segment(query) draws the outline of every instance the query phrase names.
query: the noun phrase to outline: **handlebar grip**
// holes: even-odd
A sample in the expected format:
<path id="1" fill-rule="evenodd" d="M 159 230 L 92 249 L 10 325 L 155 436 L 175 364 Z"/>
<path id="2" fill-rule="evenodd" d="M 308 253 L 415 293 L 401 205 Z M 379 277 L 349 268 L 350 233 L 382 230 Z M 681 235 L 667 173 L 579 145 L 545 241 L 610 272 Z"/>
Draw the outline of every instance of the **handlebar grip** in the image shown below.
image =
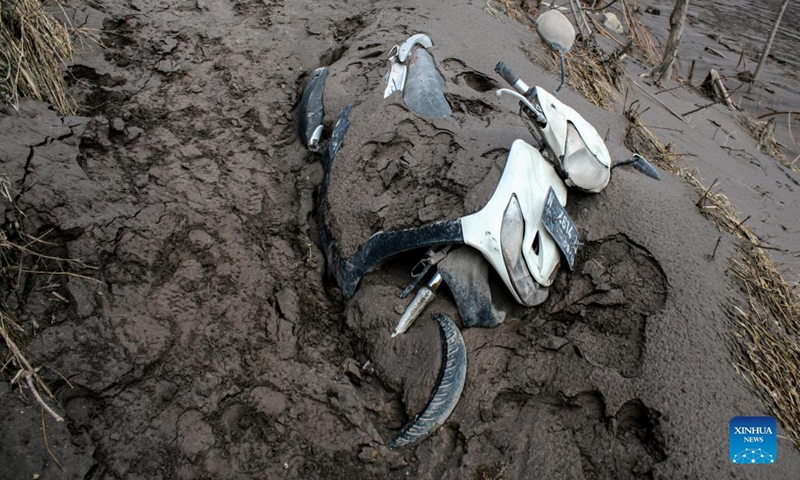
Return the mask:
<path id="1" fill-rule="evenodd" d="M 509 67 L 502 61 L 499 61 L 495 67 L 495 72 L 499 74 L 509 85 L 514 86 L 519 80 L 519 76 L 515 74 L 513 70 Z"/>

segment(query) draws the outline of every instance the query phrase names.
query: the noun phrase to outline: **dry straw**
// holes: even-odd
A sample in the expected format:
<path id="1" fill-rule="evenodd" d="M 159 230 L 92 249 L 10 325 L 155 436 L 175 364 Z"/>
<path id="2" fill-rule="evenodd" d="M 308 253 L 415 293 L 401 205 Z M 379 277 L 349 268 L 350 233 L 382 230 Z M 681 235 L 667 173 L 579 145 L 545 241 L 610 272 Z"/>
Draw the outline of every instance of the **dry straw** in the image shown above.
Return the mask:
<path id="1" fill-rule="evenodd" d="M 565 56 L 565 66 L 567 83 L 595 105 L 604 108 L 610 108 L 610 101 L 614 101 L 614 87 L 618 85 L 622 72 L 613 56 L 607 56 L 595 45 L 591 42 L 577 42 Z M 549 52 L 552 65 L 559 66 L 560 62 L 558 55 L 554 52 Z"/>
<path id="2" fill-rule="evenodd" d="M 73 49 L 68 30 L 43 8 L 42 0 L 4 0 L 0 9 L 0 94 L 8 102 L 15 106 L 21 97 L 25 97 L 51 102 L 61 115 L 70 115 L 75 113 L 75 104 L 66 92 L 63 73 L 64 61 L 72 57 Z"/>
<path id="3" fill-rule="evenodd" d="M 759 150 L 771 156 L 780 163 L 796 172 L 800 173 L 800 169 L 781 152 L 780 145 L 776 138 L 774 133 L 776 121 L 773 117 L 764 122 L 745 114 L 737 116 L 739 122 L 751 135 L 758 143 Z M 789 120 L 789 128 L 791 134 L 791 120 Z"/>
<path id="4" fill-rule="evenodd" d="M 637 110 L 631 107 L 624 112 L 629 124 L 624 143 L 629 149 L 648 155 L 661 167 L 685 179 L 700 196 L 697 204 L 705 215 L 712 219 L 720 229 L 740 238 L 739 257 L 730 259 L 730 270 L 742 283 L 748 294 L 749 312 L 734 306 L 734 334 L 738 347 L 736 367 L 761 393 L 769 409 L 789 435 L 796 446 L 800 447 L 800 297 L 795 289 L 782 277 L 764 249 L 766 247 L 755 234 L 738 216 L 733 205 L 724 194 L 712 191 L 716 182 L 707 188 L 688 168 L 678 168 L 675 157 L 641 121 Z"/>
<path id="5" fill-rule="evenodd" d="M 67 264 L 74 268 L 87 269 L 94 268 L 78 260 L 60 258 L 38 253 L 37 249 L 53 246 L 42 237 L 32 237 L 23 233 L 21 224 L 24 220 L 24 215 L 17 205 L 16 196 L 6 176 L 0 176 L 0 197 L 8 215 L 14 218 L 0 233 L 0 288 L 14 290 L 21 288 L 22 276 L 29 274 L 64 275 L 82 279 L 95 280 L 72 272 L 64 268 Z M 11 384 L 18 384 L 23 392 L 26 388 L 47 413 L 57 421 L 64 420 L 49 404 L 56 400 L 47 385 L 39 375 L 39 368 L 28 357 L 23 347 L 26 339 L 26 331 L 10 313 L 8 309 L 0 301 L 0 337 L 6 348 L 5 358 L 0 358 L 0 373 L 4 373 L 11 368 L 16 369 L 16 373 L 10 370 Z M 42 267 L 30 267 L 40 263 Z"/>

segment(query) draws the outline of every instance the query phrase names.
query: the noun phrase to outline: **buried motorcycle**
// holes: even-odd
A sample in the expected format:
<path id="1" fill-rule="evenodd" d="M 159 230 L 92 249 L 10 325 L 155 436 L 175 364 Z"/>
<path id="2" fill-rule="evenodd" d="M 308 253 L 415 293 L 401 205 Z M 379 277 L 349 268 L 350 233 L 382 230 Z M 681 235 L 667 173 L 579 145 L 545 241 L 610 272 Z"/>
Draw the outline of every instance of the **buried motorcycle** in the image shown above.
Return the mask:
<path id="1" fill-rule="evenodd" d="M 501 61 L 494 70 L 514 89 L 498 89 L 497 96 L 508 95 L 519 101 L 520 115 L 530 124 L 536 147 L 519 138 L 511 145 L 502 174 L 493 194 L 480 211 L 463 217 L 431 223 L 417 228 L 376 232 L 348 258 L 343 258 L 325 221 L 326 199 L 333 162 L 347 132 L 352 104 L 342 109 L 323 154 L 323 185 L 317 201 L 321 239 L 329 270 L 346 300 L 353 296 L 363 276 L 391 257 L 403 252 L 427 248 L 429 252 L 408 292 L 437 262 L 442 265 L 418 291 L 404 312 L 392 336 L 404 333 L 430 302 L 441 283 L 447 283 L 453 293 L 464 326 L 496 326 L 502 321 L 492 307 L 490 295 L 474 294 L 475 290 L 489 291 L 464 283 L 463 278 L 476 278 L 459 272 L 465 265 L 457 263 L 446 268 L 440 263 L 453 245 L 466 245 L 479 252 L 498 275 L 515 301 L 524 306 L 536 306 L 545 301 L 562 260 L 572 269 L 579 244 L 577 229 L 565 210 L 568 186 L 593 194 L 601 191 L 609 184 L 611 169 L 628 162 L 647 175 L 658 179 L 658 172 L 641 157 L 613 163 L 604 142 L 593 126 L 574 110 L 539 86 L 530 87 Z M 405 426 L 390 445 L 396 447 L 412 444 L 428 435 L 445 422 L 456 406 L 466 380 L 466 348 L 457 326 L 448 316 L 434 315 L 442 336 L 442 367 L 435 390 L 423 412 Z M 300 107 L 300 131 L 306 145 L 317 151 L 321 132 L 322 90 L 327 71 L 319 68 L 312 74 L 304 92 Z M 401 90 L 408 76 L 403 63 L 415 46 L 423 52 L 432 44 L 429 37 L 417 34 L 398 47 L 388 77 L 387 96 Z M 546 44 L 563 55 L 571 45 L 574 34 L 570 22 L 550 14 L 557 28 L 543 22 L 539 31 Z"/>

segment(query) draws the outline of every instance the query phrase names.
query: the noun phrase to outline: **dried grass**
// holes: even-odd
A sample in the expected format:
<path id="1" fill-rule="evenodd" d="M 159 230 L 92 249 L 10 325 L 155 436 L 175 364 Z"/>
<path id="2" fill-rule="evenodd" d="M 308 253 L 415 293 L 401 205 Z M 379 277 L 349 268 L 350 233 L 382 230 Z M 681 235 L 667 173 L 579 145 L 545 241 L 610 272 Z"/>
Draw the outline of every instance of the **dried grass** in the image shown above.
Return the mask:
<path id="1" fill-rule="evenodd" d="M 532 8 L 529 1 L 523 0 L 487 0 L 484 9 L 493 16 L 498 19 L 501 11 L 509 18 L 524 25 L 529 26 L 527 22 L 530 20 L 530 14 L 533 13 Z M 496 6 L 501 8 L 495 8 Z"/>
<path id="2" fill-rule="evenodd" d="M 610 110 L 611 104 L 615 99 L 614 89 L 619 87 L 619 83 L 622 76 L 622 71 L 613 56 L 607 56 L 592 42 L 576 42 L 571 50 L 565 56 L 565 63 L 567 83 L 589 100 L 592 104 Z M 550 51 L 550 58 L 553 65 L 560 68 L 560 60 L 557 53 Z"/>
<path id="3" fill-rule="evenodd" d="M 67 28 L 56 20 L 53 15 L 45 10 L 40 0 L 5 0 L 0 8 L 0 93 L 8 103 L 17 105 L 21 96 L 51 102 L 61 115 L 71 115 L 75 113 L 75 103 L 67 94 L 62 70 L 64 61 L 72 57 L 73 48 Z"/>
<path id="4" fill-rule="evenodd" d="M 8 179 L 0 174 L 0 202 L 6 211 L 6 217 L 12 217 L 13 221 L 7 222 L 5 228 L 0 231 L 0 288 L 7 290 L 15 290 L 21 288 L 22 275 L 33 273 L 49 275 L 63 275 L 96 281 L 97 280 L 69 271 L 73 268 L 90 269 L 94 268 L 78 260 L 59 258 L 41 253 L 36 250 L 53 246 L 43 238 L 48 234 L 37 237 L 26 235 L 23 230 L 24 215 L 16 202 L 17 197 Z M 55 402 L 55 398 L 46 384 L 39 375 L 39 368 L 28 357 L 23 347 L 26 340 L 26 331 L 10 313 L 9 309 L 0 301 L 0 337 L 8 352 L 0 362 L 0 373 L 4 373 L 10 368 L 16 368 L 16 373 L 11 376 L 11 384 L 19 385 L 22 392 L 26 388 L 47 413 L 57 421 L 63 421 L 62 417 L 51 407 L 48 400 Z"/>
<path id="5" fill-rule="evenodd" d="M 681 169 L 678 167 L 675 156 L 671 150 L 671 146 L 664 146 L 659 140 L 647 127 L 641 120 L 640 115 L 638 102 L 634 102 L 623 112 L 628 122 L 624 139 L 625 146 L 632 152 L 638 153 L 654 163 L 663 169 L 677 175 L 680 174 Z"/>
<path id="6" fill-rule="evenodd" d="M 749 312 L 733 306 L 735 327 L 734 336 L 738 344 L 736 368 L 761 393 L 766 405 L 789 435 L 796 447 L 800 448 L 800 353 L 800 295 L 780 274 L 755 233 L 744 224 L 747 219 L 741 220 L 729 199 L 722 193 L 712 191 L 716 182 L 707 188 L 689 168 L 678 168 L 675 157 L 641 121 L 638 112 L 631 107 L 625 113 L 629 123 L 625 143 L 629 149 L 648 155 L 661 167 L 683 178 L 700 196 L 697 203 L 703 214 L 712 219 L 719 228 L 740 238 L 739 259 L 730 259 L 730 270 L 742 283 L 748 294 Z"/>
<path id="7" fill-rule="evenodd" d="M 5 370 L 11 362 L 18 370 L 11 380 L 12 385 L 17 384 L 26 386 L 40 405 L 57 421 L 64 421 L 63 417 L 54 411 L 42 396 L 41 391 L 55 401 L 55 397 L 38 374 L 39 369 L 33 367 L 26 355 L 19 346 L 16 336 L 23 335 L 24 331 L 10 315 L 0 308 L 0 334 L 12 357 L 5 362 L 1 371 Z"/>
<path id="8" fill-rule="evenodd" d="M 575 43 L 570 51 L 565 56 L 565 63 L 567 83 L 586 97 L 589 101 L 598 106 L 609 109 L 614 99 L 614 89 L 619 89 L 619 84 L 623 73 L 618 64 L 617 56 L 604 54 L 592 39 L 584 39 Z M 488 0 L 485 6 L 485 10 L 496 18 L 502 13 L 524 26 L 536 36 L 536 12 L 541 3 L 523 0 L 500 0 L 494 1 Z M 546 48 L 552 63 L 548 67 L 560 68 L 560 60 L 558 54 Z"/>
<path id="9" fill-rule="evenodd" d="M 750 134 L 758 143 L 759 150 L 771 156 L 783 165 L 800 174 L 800 169 L 794 164 L 788 160 L 786 156 L 780 151 L 780 145 L 776 139 L 774 132 L 776 121 L 773 117 L 766 121 L 761 121 L 747 114 L 742 114 L 737 117 L 739 122 Z"/>
<path id="10" fill-rule="evenodd" d="M 626 0 L 622 0 L 622 16 L 625 22 L 628 31 L 632 37 L 635 43 L 639 48 L 645 60 L 651 64 L 655 64 L 659 58 L 659 53 L 654 41 L 646 28 L 641 22 L 636 14 L 639 10 L 638 4 L 637 0 L 632 0 L 633 7 L 629 7 Z"/>

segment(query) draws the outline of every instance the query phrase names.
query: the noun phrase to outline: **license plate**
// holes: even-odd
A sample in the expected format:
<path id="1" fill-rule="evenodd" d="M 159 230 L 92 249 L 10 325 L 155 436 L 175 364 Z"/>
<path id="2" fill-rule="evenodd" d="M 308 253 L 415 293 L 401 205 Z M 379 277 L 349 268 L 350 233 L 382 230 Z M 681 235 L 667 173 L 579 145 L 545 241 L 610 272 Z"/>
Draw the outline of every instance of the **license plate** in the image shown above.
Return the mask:
<path id="1" fill-rule="evenodd" d="M 570 270 L 573 268 L 579 243 L 578 234 L 577 229 L 566 211 L 561 205 L 552 187 L 549 190 L 542 215 L 542 220 L 546 229 L 555 241 L 559 248 L 566 258 Z"/>

